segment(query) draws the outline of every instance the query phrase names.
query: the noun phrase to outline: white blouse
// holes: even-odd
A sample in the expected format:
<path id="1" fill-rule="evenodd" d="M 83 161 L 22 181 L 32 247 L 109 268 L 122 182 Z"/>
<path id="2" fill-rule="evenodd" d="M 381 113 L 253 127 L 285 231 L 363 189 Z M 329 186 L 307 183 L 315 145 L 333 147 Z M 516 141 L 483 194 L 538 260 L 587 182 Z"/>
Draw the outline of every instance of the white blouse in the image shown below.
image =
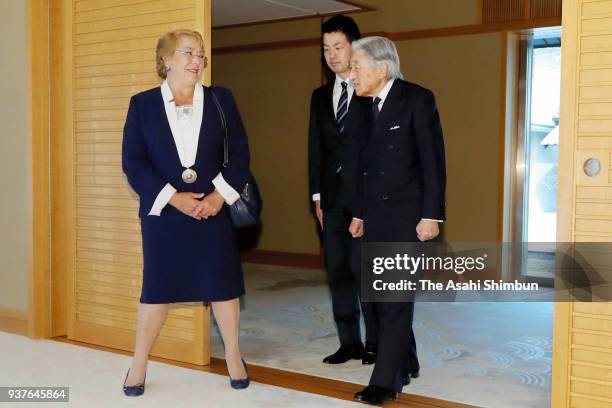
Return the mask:
<path id="1" fill-rule="evenodd" d="M 203 116 L 204 98 L 203 87 L 198 83 L 194 88 L 193 105 L 176 106 L 172 92 L 165 80 L 161 86 L 161 91 L 166 113 L 172 134 L 182 166 L 186 168 L 193 166 L 195 162 Z M 228 205 L 232 205 L 240 197 L 239 193 L 228 184 L 224 179 L 221 172 L 212 181 L 216 190 L 222 195 Z M 178 191 L 168 182 L 158 195 L 148 215 L 159 216 L 162 210 L 168 203 L 173 194 Z"/>

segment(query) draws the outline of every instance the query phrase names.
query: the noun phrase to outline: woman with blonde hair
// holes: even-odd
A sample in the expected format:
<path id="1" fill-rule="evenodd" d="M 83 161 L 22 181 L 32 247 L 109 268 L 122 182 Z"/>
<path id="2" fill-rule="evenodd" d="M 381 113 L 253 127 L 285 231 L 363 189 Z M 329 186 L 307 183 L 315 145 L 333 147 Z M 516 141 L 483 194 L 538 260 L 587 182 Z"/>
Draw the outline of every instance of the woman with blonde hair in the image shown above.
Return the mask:
<path id="1" fill-rule="evenodd" d="M 122 166 L 130 185 L 139 196 L 143 254 L 143 280 L 138 316 L 134 356 L 123 386 L 125 395 L 134 396 L 144 393 L 148 355 L 166 317 L 170 303 L 210 301 L 225 347 L 225 357 L 232 387 L 236 389 L 246 388 L 249 384 L 247 368 L 239 349 L 239 298 L 245 291 L 235 231 L 228 209 L 238 198 L 249 178 L 249 153 L 246 134 L 238 109 L 230 92 L 225 88 L 201 86 L 200 80 L 207 63 L 202 36 L 194 30 L 177 30 L 164 34 L 158 41 L 156 52 L 157 73 L 163 81 L 161 86 L 136 94 L 131 98 L 123 135 Z M 221 116 L 226 118 L 229 135 L 227 166 L 224 166 L 224 127 Z"/>

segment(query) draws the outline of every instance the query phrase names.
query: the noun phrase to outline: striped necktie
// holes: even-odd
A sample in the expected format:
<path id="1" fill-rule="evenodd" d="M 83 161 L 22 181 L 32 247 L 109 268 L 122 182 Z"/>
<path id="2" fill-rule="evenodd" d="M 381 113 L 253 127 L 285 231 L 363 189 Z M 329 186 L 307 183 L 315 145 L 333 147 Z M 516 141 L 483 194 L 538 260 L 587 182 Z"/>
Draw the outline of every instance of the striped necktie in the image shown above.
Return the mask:
<path id="1" fill-rule="evenodd" d="M 342 133 L 344 129 L 344 124 L 348 111 L 347 106 L 348 108 L 348 101 L 347 82 L 341 81 L 342 90 L 338 104 L 336 116 L 337 124 L 339 132 Z"/>

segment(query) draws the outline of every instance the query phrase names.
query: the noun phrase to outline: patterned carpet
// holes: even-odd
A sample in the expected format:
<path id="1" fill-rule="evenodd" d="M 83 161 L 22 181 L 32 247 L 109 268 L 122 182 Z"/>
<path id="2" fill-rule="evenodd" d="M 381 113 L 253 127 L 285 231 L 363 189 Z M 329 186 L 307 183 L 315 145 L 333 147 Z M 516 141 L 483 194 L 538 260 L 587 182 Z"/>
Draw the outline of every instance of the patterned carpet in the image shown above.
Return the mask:
<path id="1" fill-rule="evenodd" d="M 421 377 L 404 388 L 405 392 L 491 408 L 541 408 L 550 407 L 553 304 L 547 303 L 416 303 L 414 327 L 421 366 Z M 321 363 L 322 357 L 335 351 L 338 345 L 324 272 L 320 271 L 248 264 L 245 268 L 247 295 L 243 298 L 241 321 L 241 349 L 247 360 L 262 365 L 358 383 L 367 384 L 372 368 L 354 360 L 342 365 L 331 366 Z M 215 327 L 213 334 L 213 356 L 223 356 L 221 340 Z"/>
<path id="2" fill-rule="evenodd" d="M 253 382 L 248 389 L 236 391 L 230 388 L 228 377 L 152 361 L 149 362 L 145 394 L 137 398 L 125 396 L 122 391 L 122 385 L 132 357 L 49 340 L 33 340 L 26 337 L 0 332 L 0 386 L 25 387 L 69 387 L 69 402 L 10 402 L 0 403 L 0 407 L 48 407 L 52 406 L 88 408 L 95 407 L 138 407 L 155 408 L 182 407 L 233 408 L 316 408 L 338 408 L 361 407 L 361 404 Z"/>

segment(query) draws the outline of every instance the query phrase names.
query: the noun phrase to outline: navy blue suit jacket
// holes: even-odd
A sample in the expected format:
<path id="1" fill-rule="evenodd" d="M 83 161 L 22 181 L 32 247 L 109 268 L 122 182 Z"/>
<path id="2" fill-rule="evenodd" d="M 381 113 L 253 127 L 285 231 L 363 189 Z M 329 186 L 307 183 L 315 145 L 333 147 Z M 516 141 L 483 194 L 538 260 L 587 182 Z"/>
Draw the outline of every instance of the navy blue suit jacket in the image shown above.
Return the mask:
<path id="1" fill-rule="evenodd" d="M 160 86 L 132 96 L 125 125 L 122 149 L 122 166 L 130 185 L 140 197 L 139 217 L 143 218 L 147 216 L 157 196 L 168 182 L 180 192 L 192 192 L 209 194 L 215 190 L 212 180 L 221 172 L 225 181 L 237 191 L 241 192 L 249 179 L 249 153 L 246 133 L 238 110 L 230 90 L 218 87 L 204 87 L 204 108 L 195 163 L 192 167 L 198 174 L 196 182 L 192 184 L 184 183 L 181 176 L 183 170 L 165 111 L 164 103 Z M 215 93 L 225 114 L 229 128 L 229 166 L 223 169 L 223 143 L 224 133 L 219 114 L 211 97 L 211 90 Z M 168 205 L 162 211 L 161 216 L 184 217 L 185 215 Z"/>

